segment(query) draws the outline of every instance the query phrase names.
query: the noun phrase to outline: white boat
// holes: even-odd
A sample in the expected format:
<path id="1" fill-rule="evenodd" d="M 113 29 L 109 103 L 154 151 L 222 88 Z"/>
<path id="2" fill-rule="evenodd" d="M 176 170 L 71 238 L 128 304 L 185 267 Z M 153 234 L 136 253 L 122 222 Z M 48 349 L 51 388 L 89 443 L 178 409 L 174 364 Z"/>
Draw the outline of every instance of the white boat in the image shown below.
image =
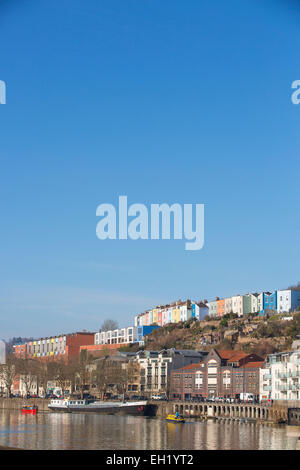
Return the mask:
<path id="1" fill-rule="evenodd" d="M 150 410 L 151 406 L 148 405 L 147 401 L 131 401 L 127 402 L 99 401 L 92 401 L 77 399 L 52 399 L 48 405 L 48 408 L 53 411 L 66 412 L 70 413 L 83 412 L 90 412 L 108 414 L 128 414 L 143 415 L 147 414 Z"/>

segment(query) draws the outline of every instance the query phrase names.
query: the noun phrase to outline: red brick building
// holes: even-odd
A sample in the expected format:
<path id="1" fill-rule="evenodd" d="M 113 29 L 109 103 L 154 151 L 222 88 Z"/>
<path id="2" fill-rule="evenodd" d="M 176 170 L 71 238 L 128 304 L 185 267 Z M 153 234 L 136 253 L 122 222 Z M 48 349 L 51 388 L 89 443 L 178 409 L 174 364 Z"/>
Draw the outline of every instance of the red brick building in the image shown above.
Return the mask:
<path id="1" fill-rule="evenodd" d="M 23 358 L 27 357 L 32 358 L 46 359 L 50 358 L 54 359 L 58 359 L 62 358 L 67 361 L 71 359 L 75 359 L 79 357 L 80 351 L 80 347 L 84 345 L 90 345 L 94 344 L 94 337 L 95 333 L 84 332 L 77 332 L 69 334 L 43 338 L 14 346 L 14 353 L 16 357 Z"/>
<path id="2" fill-rule="evenodd" d="M 170 399 L 177 399 L 208 398 L 215 397 L 236 398 L 241 393 L 252 393 L 255 397 L 259 397 L 259 371 L 263 363 L 263 358 L 255 354 L 247 354 L 242 351 L 230 351 L 228 350 L 218 351 L 213 348 L 203 361 L 197 364 L 191 364 L 180 369 L 175 370 L 171 372 L 170 391 Z"/>
<path id="3" fill-rule="evenodd" d="M 84 345 L 80 346 L 80 351 L 85 350 L 90 354 L 95 357 L 101 357 L 103 354 L 103 352 L 107 352 L 110 356 L 113 356 L 117 354 L 118 350 L 122 347 L 131 346 L 131 343 L 123 343 L 121 344 L 98 344 Z"/>

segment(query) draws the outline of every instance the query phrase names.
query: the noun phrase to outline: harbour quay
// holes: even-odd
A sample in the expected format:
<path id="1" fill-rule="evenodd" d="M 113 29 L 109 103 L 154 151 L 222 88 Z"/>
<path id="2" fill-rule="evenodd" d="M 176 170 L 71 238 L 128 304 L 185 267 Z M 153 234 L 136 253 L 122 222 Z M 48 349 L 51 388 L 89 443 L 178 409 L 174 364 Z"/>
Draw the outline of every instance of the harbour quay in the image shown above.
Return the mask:
<path id="1" fill-rule="evenodd" d="M 276 424 L 281 424 L 300 425 L 300 410 L 299 403 L 292 402 L 287 401 L 277 402 L 273 405 L 264 403 L 223 403 L 199 402 L 195 403 L 183 401 L 177 401 L 173 400 L 168 402 L 159 402 L 149 401 L 155 415 L 163 417 L 169 414 L 178 412 L 181 415 L 186 418 L 211 419 L 223 419 L 240 420 L 252 422 L 264 422 Z"/>

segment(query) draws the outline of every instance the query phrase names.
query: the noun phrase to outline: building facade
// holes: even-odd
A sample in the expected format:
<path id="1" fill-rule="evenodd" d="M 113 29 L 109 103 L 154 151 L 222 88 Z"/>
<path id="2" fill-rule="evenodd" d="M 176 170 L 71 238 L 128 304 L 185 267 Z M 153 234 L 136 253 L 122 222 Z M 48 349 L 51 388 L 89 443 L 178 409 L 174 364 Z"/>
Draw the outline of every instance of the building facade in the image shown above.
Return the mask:
<path id="1" fill-rule="evenodd" d="M 264 360 L 255 354 L 247 354 L 242 351 L 236 351 L 218 350 L 212 349 L 202 362 L 195 364 L 191 364 L 176 370 L 173 370 L 171 374 L 170 397 L 173 399 L 211 398 L 215 397 L 236 398 L 242 393 L 252 393 L 258 400 L 259 394 L 259 372 Z"/>
<path id="2" fill-rule="evenodd" d="M 171 371 L 177 368 L 190 364 L 199 362 L 207 353 L 203 352 L 171 349 L 167 350 L 157 351 L 141 351 L 137 352 L 135 360 L 138 362 L 140 369 L 140 391 L 142 395 L 150 396 L 153 394 L 164 394 L 169 395 L 169 390 L 170 382 L 169 380 Z"/>
<path id="3" fill-rule="evenodd" d="M 83 345 L 89 345 L 94 343 L 94 339 L 95 333 L 90 333 L 85 331 L 83 332 L 79 332 L 51 337 L 43 338 L 36 340 L 30 341 L 21 345 L 16 345 L 14 348 L 14 353 L 16 357 L 23 358 L 25 357 L 30 358 L 51 358 L 58 359 L 62 358 L 66 360 L 78 358 L 80 353 L 80 347 Z"/>
<path id="4" fill-rule="evenodd" d="M 260 401 L 273 400 L 300 400 L 300 349 L 294 351 L 282 352 L 271 354 L 269 355 L 262 368 L 260 374 Z"/>
<path id="5" fill-rule="evenodd" d="M 279 313 L 287 312 L 287 313 L 298 310 L 300 309 L 300 291 L 294 290 L 281 290 L 277 291 L 277 309 Z"/>

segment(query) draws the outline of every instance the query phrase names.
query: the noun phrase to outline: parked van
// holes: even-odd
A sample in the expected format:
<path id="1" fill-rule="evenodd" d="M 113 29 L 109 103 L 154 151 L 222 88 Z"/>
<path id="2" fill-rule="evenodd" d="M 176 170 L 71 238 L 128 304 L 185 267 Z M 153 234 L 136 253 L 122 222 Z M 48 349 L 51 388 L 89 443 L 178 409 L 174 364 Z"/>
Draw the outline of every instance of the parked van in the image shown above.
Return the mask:
<path id="1" fill-rule="evenodd" d="M 253 394 L 247 393 L 241 393 L 239 398 L 240 398 L 241 401 L 250 402 L 254 402 L 254 398 Z"/>

